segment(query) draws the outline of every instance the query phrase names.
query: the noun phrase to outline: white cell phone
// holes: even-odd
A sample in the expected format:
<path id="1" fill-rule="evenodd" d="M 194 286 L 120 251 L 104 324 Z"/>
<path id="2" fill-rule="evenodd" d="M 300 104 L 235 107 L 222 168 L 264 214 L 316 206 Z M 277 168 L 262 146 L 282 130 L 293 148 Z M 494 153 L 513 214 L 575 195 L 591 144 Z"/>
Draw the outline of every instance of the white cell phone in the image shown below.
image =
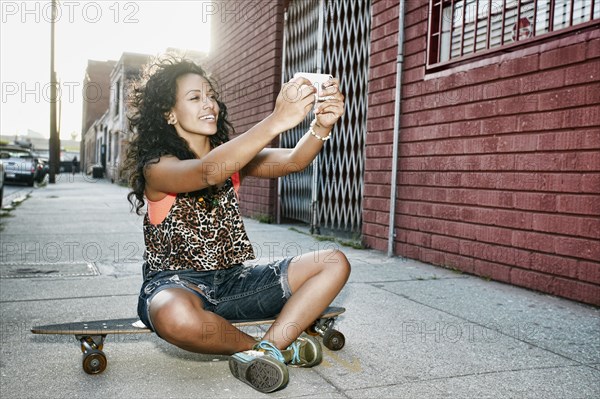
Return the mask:
<path id="1" fill-rule="evenodd" d="M 323 88 L 322 89 L 322 84 L 334 78 L 329 74 L 306 73 L 302 72 L 298 72 L 294 74 L 294 78 L 303 77 L 307 79 L 316 87 L 318 92 L 318 96 L 321 97 Z"/>

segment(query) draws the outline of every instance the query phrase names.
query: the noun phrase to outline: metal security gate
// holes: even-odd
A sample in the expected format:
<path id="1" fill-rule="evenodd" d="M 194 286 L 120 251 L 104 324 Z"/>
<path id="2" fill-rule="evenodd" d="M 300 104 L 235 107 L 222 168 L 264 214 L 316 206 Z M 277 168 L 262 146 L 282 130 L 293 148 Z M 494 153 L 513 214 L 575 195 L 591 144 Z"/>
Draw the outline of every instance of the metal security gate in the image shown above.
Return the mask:
<path id="1" fill-rule="evenodd" d="M 283 52 L 283 72 L 282 81 L 287 82 L 292 78 L 295 72 L 317 72 L 319 63 L 317 55 L 320 51 L 320 45 L 322 13 L 320 11 L 321 0 L 301 0 L 292 2 L 286 12 L 285 18 Z M 303 171 L 284 177 L 279 180 L 280 217 L 298 220 L 314 225 L 313 210 L 315 206 L 316 190 L 313 189 L 318 170 L 314 163 Z M 309 128 L 310 120 L 308 118 L 296 128 L 280 136 L 280 148 L 293 148 Z"/>
<path id="2" fill-rule="evenodd" d="M 280 216 L 310 223 L 312 233 L 322 228 L 356 234 L 361 232 L 362 193 L 364 170 L 364 146 L 366 135 L 367 93 L 371 8 L 370 1 L 356 0 L 295 0 L 287 8 L 284 33 L 283 82 L 288 81 L 297 71 L 324 73 L 329 73 L 339 78 L 342 90 L 346 97 L 346 113 L 334 128 L 332 140 L 328 141 L 320 155 L 311 166 L 300 174 L 296 174 L 280 179 L 279 191 L 280 199 Z M 282 136 L 281 147 L 292 148 L 306 132 L 313 115 L 311 114 L 300 126 Z"/>

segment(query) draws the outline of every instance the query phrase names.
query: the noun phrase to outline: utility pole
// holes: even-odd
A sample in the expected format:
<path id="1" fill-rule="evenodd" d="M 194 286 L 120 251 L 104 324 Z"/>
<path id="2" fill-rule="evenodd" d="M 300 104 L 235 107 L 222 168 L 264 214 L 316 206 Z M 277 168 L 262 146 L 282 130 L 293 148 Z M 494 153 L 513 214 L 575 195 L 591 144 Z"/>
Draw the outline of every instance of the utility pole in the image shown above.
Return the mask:
<path id="1" fill-rule="evenodd" d="M 56 180 L 56 175 L 59 171 L 60 155 L 60 141 L 58 133 L 57 114 L 57 78 L 55 68 L 55 25 L 57 17 L 57 5 L 56 0 L 52 0 L 51 7 L 52 11 L 51 26 L 51 34 L 50 71 L 50 129 L 49 152 L 49 183 L 55 184 Z"/>

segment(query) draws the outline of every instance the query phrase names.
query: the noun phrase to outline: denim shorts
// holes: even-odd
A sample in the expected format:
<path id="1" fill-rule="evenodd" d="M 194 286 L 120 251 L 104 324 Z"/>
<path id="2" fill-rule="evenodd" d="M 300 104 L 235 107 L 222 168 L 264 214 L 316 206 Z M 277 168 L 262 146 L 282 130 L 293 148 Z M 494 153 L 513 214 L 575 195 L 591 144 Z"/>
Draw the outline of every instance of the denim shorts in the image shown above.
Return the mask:
<path id="1" fill-rule="evenodd" d="M 213 312 L 230 321 L 243 320 L 256 320 L 274 317 L 279 313 L 290 296 L 291 292 L 288 281 L 288 268 L 292 258 L 287 258 L 264 265 L 236 265 L 228 269 L 209 271 L 183 270 L 158 272 L 146 279 L 141 288 L 138 303 L 138 315 L 143 323 L 150 329 L 154 330 L 150 317 L 150 308 L 152 299 L 156 294 L 165 289 L 176 288 L 185 289 L 197 296 L 202 300 L 205 310 Z"/>

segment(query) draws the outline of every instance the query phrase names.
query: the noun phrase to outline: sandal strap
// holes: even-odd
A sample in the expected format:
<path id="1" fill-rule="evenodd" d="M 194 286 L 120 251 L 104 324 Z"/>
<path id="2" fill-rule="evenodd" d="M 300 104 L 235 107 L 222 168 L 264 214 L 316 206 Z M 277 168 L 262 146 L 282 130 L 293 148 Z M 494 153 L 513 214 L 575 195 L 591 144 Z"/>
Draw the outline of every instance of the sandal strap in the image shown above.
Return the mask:
<path id="1" fill-rule="evenodd" d="M 285 364 L 285 360 L 283 355 L 279 349 L 273 344 L 269 341 L 263 340 L 254 346 L 254 349 L 262 350 L 263 351 L 267 354 L 273 357 L 279 361 Z"/>

